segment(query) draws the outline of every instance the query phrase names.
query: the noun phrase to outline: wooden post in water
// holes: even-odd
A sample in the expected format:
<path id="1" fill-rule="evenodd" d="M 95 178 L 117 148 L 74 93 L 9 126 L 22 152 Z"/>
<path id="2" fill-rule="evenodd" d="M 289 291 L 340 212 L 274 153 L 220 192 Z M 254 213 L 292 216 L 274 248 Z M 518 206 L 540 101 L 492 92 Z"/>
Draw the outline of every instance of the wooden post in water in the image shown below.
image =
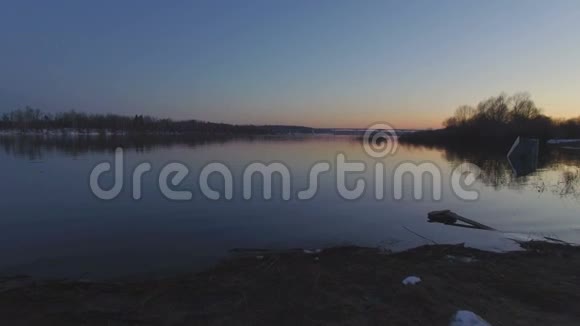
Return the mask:
<path id="1" fill-rule="evenodd" d="M 508 161 L 513 171 L 516 176 L 523 176 L 534 172 L 537 168 L 539 149 L 539 140 L 536 138 L 526 138 L 518 137 L 507 154 Z"/>

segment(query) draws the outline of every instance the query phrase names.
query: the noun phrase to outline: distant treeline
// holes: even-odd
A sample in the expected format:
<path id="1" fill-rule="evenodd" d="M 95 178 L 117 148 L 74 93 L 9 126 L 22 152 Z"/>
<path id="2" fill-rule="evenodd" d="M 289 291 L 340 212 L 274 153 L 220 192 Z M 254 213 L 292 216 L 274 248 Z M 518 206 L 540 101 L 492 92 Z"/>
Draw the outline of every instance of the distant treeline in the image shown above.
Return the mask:
<path id="1" fill-rule="evenodd" d="M 536 106 L 528 93 L 518 93 L 512 96 L 504 94 L 481 101 L 475 107 L 466 105 L 458 107 L 452 117 L 447 118 L 444 122 L 445 129 L 422 131 L 402 136 L 400 140 L 412 143 L 435 144 L 439 143 L 444 144 L 474 142 L 512 142 L 518 136 L 538 138 L 544 140 L 555 138 L 580 138 L 580 118 L 566 119 L 553 119 L 543 114 L 541 109 Z"/>
<path id="2" fill-rule="evenodd" d="M 237 125 L 192 120 L 174 121 L 170 119 L 160 119 L 144 115 L 127 116 L 112 114 L 89 114 L 73 111 L 57 113 L 46 113 L 36 109 L 28 107 L 2 114 L 0 118 L 0 129 L 7 130 L 34 131 L 59 130 L 74 130 L 80 132 L 101 132 L 156 133 L 189 133 L 212 134 L 267 134 L 287 132 L 308 132 L 311 128 L 288 126 L 271 126 Z"/>

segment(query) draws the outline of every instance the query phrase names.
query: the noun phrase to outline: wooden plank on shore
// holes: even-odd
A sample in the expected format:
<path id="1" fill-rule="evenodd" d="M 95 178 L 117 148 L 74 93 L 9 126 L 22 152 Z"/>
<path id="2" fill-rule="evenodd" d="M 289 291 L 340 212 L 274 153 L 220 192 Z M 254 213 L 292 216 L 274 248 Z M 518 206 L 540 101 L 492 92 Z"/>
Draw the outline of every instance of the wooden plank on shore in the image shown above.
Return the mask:
<path id="1" fill-rule="evenodd" d="M 459 221 L 469 225 L 471 227 L 483 230 L 496 230 L 493 228 L 462 216 L 455 213 L 449 210 L 443 210 L 441 211 L 435 211 L 428 213 L 429 222 L 443 223 L 443 224 L 459 226 L 464 226 L 466 225 L 455 224 Z"/>

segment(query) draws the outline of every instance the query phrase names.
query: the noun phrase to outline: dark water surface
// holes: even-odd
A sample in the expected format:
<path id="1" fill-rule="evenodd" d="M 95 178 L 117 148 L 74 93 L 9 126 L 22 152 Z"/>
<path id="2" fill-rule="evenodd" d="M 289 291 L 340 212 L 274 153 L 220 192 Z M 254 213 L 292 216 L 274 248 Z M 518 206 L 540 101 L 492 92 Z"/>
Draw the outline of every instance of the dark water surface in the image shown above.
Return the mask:
<path id="1" fill-rule="evenodd" d="M 570 150 L 543 149 L 539 171 L 525 177 L 515 177 L 503 154 L 489 154 L 476 148 L 466 151 L 400 146 L 395 155 L 382 159 L 375 159 L 366 155 L 359 140 L 346 136 L 272 137 L 268 138 L 179 141 L 156 137 L 149 139 L 118 138 L 98 139 L 94 137 L 56 138 L 1 136 L 0 141 L 0 270 L 4 274 L 22 273 L 50 277 L 112 277 L 132 275 L 160 275 L 208 266 L 233 248 L 315 248 L 347 244 L 403 249 L 428 242 L 409 230 L 440 243 L 465 243 L 487 249 L 510 249 L 514 243 L 495 233 L 426 223 L 426 215 L 431 210 L 450 209 L 509 234 L 538 235 L 556 237 L 567 241 L 580 242 L 580 179 L 579 175 L 580 155 Z M 434 162 L 442 171 L 442 199 L 413 200 L 411 179 L 405 178 L 404 200 L 392 200 L 392 171 L 400 162 Z M 272 200 L 263 200 L 257 190 L 250 201 L 242 198 L 242 173 L 246 165 L 256 161 L 285 163 L 291 171 L 292 200 L 284 201 L 280 195 L 280 180 L 275 178 Z M 89 186 L 89 173 L 98 162 L 113 161 L 114 149 L 118 144 L 125 148 L 125 185 L 121 194 L 114 200 L 104 201 L 94 197 Z M 197 178 L 203 165 L 217 161 L 226 164 L 234 175 L 234 195 L 232 200 L 208 200 L 201 194 Z M 349 160 L 366 162 L 368 171 L 347 177 L 351 187 L 357 177 L 366 180 L 366 191 L 362 197 L 352 201 L 341 198 L 336 189 L 335 159 L 340 152 Z M 193 191 L 193 200 L 178 202 L 165 199 L 158 187 L 159 170 L 168 162 L 182 162 L 190 168 L 190 175 L 176 188 Z M 462 162 L 476 163 L 484 172 L 471 188 L 480 191 L 479 201 L 463 201 L 453 194 L 449 183 L 451 170 Z M 296 199 L 296 192 L 307 187 L 309 168 L 318 161 L 328 161 L 334 170 L 320 176 L 320 186 L 316 197 L 306 201 Z M 153 169 L 143 177 L 143 198 L 138 202 L 131 197 L 131 170 L 140 162 L 150 162 Z M 377 200 L 374 194 L 374 165 L 379 161 L 385 164 L 385 199 Z M 211 183 L 220 189 L 221 178 L 212 176 Z M 433 185 L 428 179 L 425 183 L 427 195 Z"/>

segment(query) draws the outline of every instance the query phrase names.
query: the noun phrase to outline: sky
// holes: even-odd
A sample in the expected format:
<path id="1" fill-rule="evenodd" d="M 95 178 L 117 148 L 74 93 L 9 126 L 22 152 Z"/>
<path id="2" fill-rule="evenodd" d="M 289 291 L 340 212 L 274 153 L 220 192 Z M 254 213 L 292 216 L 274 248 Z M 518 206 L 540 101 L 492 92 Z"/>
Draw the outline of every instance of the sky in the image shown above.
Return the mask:
<path id="1" fill-rule="evenodd" d="M 542 1 L 531 0 L 489 1 L 326 1 L 322 0 L 166 1 L 0 0 L 0 113 L 27 105 L 50 112 L 72 110 L 101 113 L 144 114 L 175 119 L 196 119 L 228 123 L 293 124 L 317 127 L 340 127 L 363 128 L 375 122 L 387 122 L 397 128 L 435 128 L 461 104 L 472 104 L 503 92 L 527 91 L 546 114 L 558 117 L 580 116 L 580 0 Z"/>

